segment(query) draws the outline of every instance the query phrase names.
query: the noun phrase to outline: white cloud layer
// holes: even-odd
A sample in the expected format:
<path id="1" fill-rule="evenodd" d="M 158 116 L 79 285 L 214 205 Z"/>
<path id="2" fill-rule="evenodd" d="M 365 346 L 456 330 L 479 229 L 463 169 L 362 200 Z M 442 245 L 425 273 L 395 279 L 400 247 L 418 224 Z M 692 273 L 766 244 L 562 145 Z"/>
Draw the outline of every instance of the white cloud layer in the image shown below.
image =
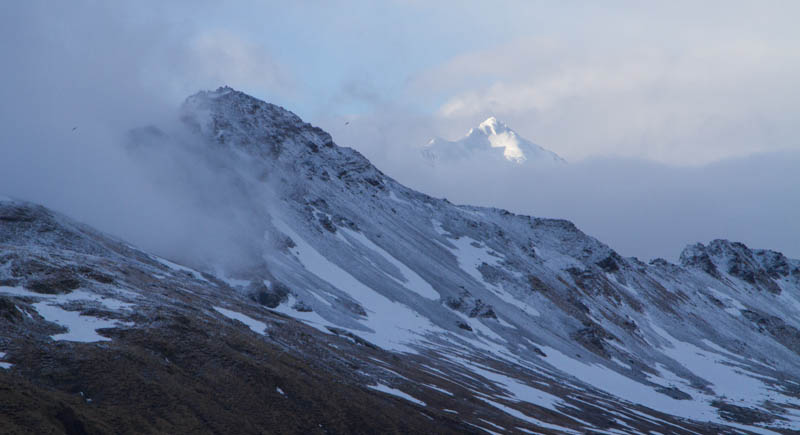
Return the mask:
<path id="1" fill-rule="evenodd" d="M 678 47 L 655 46 L 633 42 L 623 47 L 608 47 L 598 43 L 588 47 L 577 47 L 561 42 L 522 41 L 458 57 L 421 76 L 416 88 L 445 89 L 453 83 L 465 82 L 437 110 L 442 123 L 462 126 L 492 114 L 507 120 L 524 134 L 550 147 L 571 160 L 594 156 L 612 155 L 641 158 L 673 164 L 694 165 L 760 152 L 800 148 L 796 116 L 800 114 L 800 92 L 795 84 L 800 72 L 800 56 L 791 44 L 778 44 L 773 41 L 734 38 L 726 41 L 710 41 Z"/>

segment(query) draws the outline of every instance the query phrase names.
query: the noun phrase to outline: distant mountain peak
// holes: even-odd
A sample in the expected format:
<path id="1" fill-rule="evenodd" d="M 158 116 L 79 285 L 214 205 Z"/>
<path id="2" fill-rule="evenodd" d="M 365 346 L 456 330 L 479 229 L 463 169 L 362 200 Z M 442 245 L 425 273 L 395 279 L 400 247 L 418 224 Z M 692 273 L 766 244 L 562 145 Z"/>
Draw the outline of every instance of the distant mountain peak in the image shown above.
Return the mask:
<path id="1" fill-rule="evenodd" d="M 487 155 L 518 165 L 562 164 L 567 162 L 562 158 L 553 152 L 523 138 L 507 125 L 495 117 L 491 116 L 479 124 L 477 128 L 471 128 L 465 136 L 455 141 L 449 141 L 438 137 L 431 140 L 422 151 L 423 157 L 435 164 L 463 160 L 479 159 L 484 162 Z"/>
<path id="2" fill-rule="evenodd" d="M 492 116 L 480 123 L 478 129 L 485 133 L 487 135 L 496 135 L 511 130 L 504 122 L 498 121 L 496 117 Z"/>

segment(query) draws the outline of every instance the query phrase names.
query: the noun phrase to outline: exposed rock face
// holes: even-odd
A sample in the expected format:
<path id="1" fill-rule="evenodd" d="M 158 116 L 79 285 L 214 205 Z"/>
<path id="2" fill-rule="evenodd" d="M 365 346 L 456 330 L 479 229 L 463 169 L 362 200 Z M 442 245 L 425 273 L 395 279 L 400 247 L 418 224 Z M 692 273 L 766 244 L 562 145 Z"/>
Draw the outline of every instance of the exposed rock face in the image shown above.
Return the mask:
<path id="1" fill-rule="evenodd" d="M 496 318 L 493 308 L 480 299 L 475 298 L 465 291 L 458 297 L 451 297 L 446 301 L 446 305 L 451 309 L 462 312 L 471 318 Z M 463 329 L 472 330 L 463 326 L 459 326 Z"/>
<path id="2" fill-rule="evenodd" d="M 681 265 L 688 268 L 697 268 L 716 278 L 720 277 L 719 272 L 715 264 L 712 260 L 703 244 L 697 243 L 684 249 L 680 256 Z"/>
<path id="3" fill-rule="evenodd" d="M 607 358 L 610 357 L 607 347 L 606 340 L 616 340 L 615 336 L 604 329 L 600 325 L 593 323 L 588 323 L 587 325 L 571 334 L 571 337 L 588 349 L 595 353 Z"/>
<path id="4" fill-rule="evenodd" d="M 0 201 L 0 390 L 0 427 L 25 432 L 220 432 L 346 433 L 593 432 L 715 433 L 768 428 L 783 432 L 797 427 L 800 402 L 797 334 L 800 329 L 800 262 L 771 251 L 752 250 L 742 244 L 720 241 L 686 247 L 679 266 L 662 260 L 646 264 L 620 255 L 565 220 L 534 218 L 491 208 L 459 206 L 407 189 L 379 171 L 356 151 L 334 145 L 330 136 L 287 111 L 228 88 L 189 97 L 183 110 L 192 152 L 199 153 L 230 180 L 238 203 L 243 203 L 256 230 L 249 238 L 247 266 L 225 276 L 175 263 L 137 249 L 44 208 L 19 201 Z M 157 129 L 143 129 L 131 134 L 132 152 L 184 145 Z"/>
<path id="5" fill-rule="evenodd" d="M 741 280 L 751 285 L 756 289 L 778 294 L 782 291 L 778 281 L 785 278 L 790 278 L 793 283 L 798 284 L 797 275 L 800 275 L 800 271 L 793 275 L 793 271 L 798 270 L 796 265 L 790 265 L 790 261 L 782 254 L 774 251 L 764 250 L 751 250 L 745 244 L 724 240 L 714 240 L 707 247 L 701 244 L 697 244 L 686 248 L 681 255 L 681 263 L 686 267 L 698 268 L 715 277 L 720 279 L 720 271 L 730 276 Z"/>
<path id="6" fill-rule="evenodd" d="M 263 283 L 253 282 L 247 288 L 247 290 L 250 294 L 252 299 L 260 304 L 270 308 L 275 308 L 282 303 L 288 301 L 288 298 L 290 291 L 286 286 L 280 283 L 274 283 L 268 287 Z"/>
<path id="7" fill-rule="evenodd" d="M 782 318 L 775 316 L 767 315 L 748 310 L 742 310 L 743 316 L 752 321 L 757 327 L 760 332 L 770 334 L 779 342 L 800 356 L 800 329 L 786 323 Z"/>

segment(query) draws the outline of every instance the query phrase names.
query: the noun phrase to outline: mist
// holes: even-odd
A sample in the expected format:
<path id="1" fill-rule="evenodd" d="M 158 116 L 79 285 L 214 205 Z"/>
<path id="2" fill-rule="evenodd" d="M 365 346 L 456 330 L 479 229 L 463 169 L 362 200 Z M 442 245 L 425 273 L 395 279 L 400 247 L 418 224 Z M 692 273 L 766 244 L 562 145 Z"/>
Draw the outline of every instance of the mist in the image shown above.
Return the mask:
<path id="1" fill-rule="evenodd" d="M 47 1 L 10 6 L 0 19 L 0 49 L 6 70 L 0 92 L 0 191 L 4 195 L 41 204 L 149 251 L 186 264 L 206 268 L 241 268 L 261 258 L 254 245 L 262 231 L 265 210 L 251 204 L 269 204 L 269 191 L 250 192 L 224 168 L 233 165 L 198 137 L 192 137 L 179 120 L 181 102 L 191 93 L 219 85 L 217 71 L 200 68 L 210 58 L 209 53 L 199 52 L 191 28 L 172 25 L 160 18 L 158 6 L 146 14 L 140 10 L 120 10 L 91 2 L 56 4 Z M 162 134 L 157 141 L 130 132 L 143 126 L 155 126 Z M 219 55 L 220 48 L 212 45 L 212 54 Z"/>
<path id="2" fill-rule="evenodd" d="M 796 30 L 789 15 L 763 10 L 769 17 L 742 34 L 739 23 L 750 22 L 748 8 L 726 7 L 721 22 L 708 22 L 704 13 L 685 23 L 692 31 L 661 45 L 648 43 L 674 34 L 675 24 L 687 21 L 681 7 L 655 19 L 638 8 L 603 6 L 604 13 L 625 12 L 612 20 L 574 21 L 573 10 L 522 3 L 515 5 L 544 21 L 556 16 L 553 26 L 536 26 L 540 34 L 532 34 L 525 15 L 499 11 L 517 24 L 495 34 L 482 13 L 468 16 L 488 35 L 464 35 L 462 22 L 450 6 L 436 8 L 443 30 L 414 27 L 421 5 L 397 3 L 390 8 L 405 10 L 398 32 L 376 40 L 347 33 L 339 45 L 342 23 L 359 28 L 343 7 L 314 12 L 298 3 L 285 15 L 264 4 L 246 13 L 205 2 L 191 2 L 192 8 L 157 3 L 110 5 L 89 1 L 62 3 L 31 1 L 6 5 L 0 19 L 0 53 L 4 64 L 0 94 L 0 194 L 45 205 L 159 255 L 191 264 L 240 263 L 255 256 L 251 242 L 267 210 L 246 210 L 246 202 L 269 203 L 269 192 L 246 189 L 218 166 L 231 163 L 202 151 L 195 139 L 183 135 L 177 113 L 183 99 L 197 91 L 227 84 L 265 100 L 283 105 L 331 132 L 336 143 L 358 149 L 383 171 L 411 187 L 459 203 L 501 207 L 518 213 L 568 219 L 624 255 L 676 259 L 684 245 L 722 237 L 800 257 L 800 179 L 798 173 L 796 73 L 799 63 L 792 47 Z M 571 163 L 557 172 L 531 172 L 464 165 L 431 170 L 419 158 L 419 147 L 434 136 L 453 138 L 495 113 L 524 136 L 566 157 Z M 155 146 L 131 150 L 131 129 L 154 124 L 170 138 Z M 409 57 L 417 56 L 418 37 L 432 48 L 408 71 L 386 44 L 400 41 Z M 606 38 L 606 27 L 622 22 L 648 27 L 644 43 L 632 43 L 628 30 Z M 272 33 L 263 25 L 265 19 L 284 30 L 303 24 L 325 33 Z M 594 31 L 592 39 L 574 29 L 585 27 Z M 361 4 L 358 13 L 368 16 L 375 11 Z M 434 36 L 456 29 L 439 44 Z M 473 46 L 455 44 L 468 36 Z M 709 23 L 718 33 L 705 37 Z M 354 46 L 362 57 L 349 55 Z"/>
<path id="3" fill-rule="evenodd" d="M 540 217 L 562 218 L 574 222 L 581 230 L 607 244 L 624 256 L 636 256 L 645 261 L 659 257 L 675 262 L 686 245 L 720 238 L 743 242 L 752 248 L 774 249 L 794 258 L 800 257 L 800 171 L 800 152 L 764 153 L 695 167 L 678 167 L 638 159 L 604 158 L 589 159 L 553 168 L 544 167 L 523 169 L 504 162 L 496 166 L 489 162 L 459 162 L 434 167 L 421 159 L 418 149 L 409 149 L 402 159 L 399 153 L 375 153 L 375 159 L 383 160 L 385 172 L 408 186 L 455 203 L 503 208 L 516 213 Z"/>

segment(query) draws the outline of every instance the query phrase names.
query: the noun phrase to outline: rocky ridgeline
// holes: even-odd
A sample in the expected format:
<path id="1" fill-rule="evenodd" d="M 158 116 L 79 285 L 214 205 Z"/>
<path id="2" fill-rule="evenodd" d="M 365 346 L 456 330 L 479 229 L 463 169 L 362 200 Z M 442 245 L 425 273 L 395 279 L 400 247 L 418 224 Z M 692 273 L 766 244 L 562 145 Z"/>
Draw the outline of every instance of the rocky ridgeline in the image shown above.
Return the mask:
<path id="1" fill-rule="evenodd" d="M 769 250 L 758 249 L 752 250 L 742 243 L 723 240 L 714 240 L 706 246 L 700 243 L 686 247 L 680 256 L 681 266 L 699 269 L 718 279 L 725 274 L 743 281 L 757 289 L 779 294 L 781 290 L 780 280 L 785 280 L 796 285 L 800 282 L 800 262 L 787 259 L 782 253 Z"/>

